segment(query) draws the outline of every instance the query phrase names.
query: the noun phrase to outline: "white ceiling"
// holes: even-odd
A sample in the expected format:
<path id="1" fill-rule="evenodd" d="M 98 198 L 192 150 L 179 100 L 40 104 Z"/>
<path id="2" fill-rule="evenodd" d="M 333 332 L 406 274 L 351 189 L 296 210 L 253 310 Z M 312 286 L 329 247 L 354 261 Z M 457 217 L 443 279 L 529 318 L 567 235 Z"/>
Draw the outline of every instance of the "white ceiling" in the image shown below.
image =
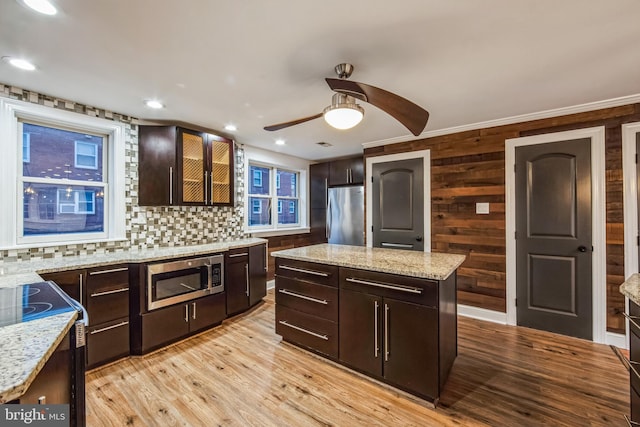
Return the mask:
<path id="1" fill-rule="evenodd" d="M 356 67 L 351 79 L 379 87 L 406 97 L 432 113 L 425 131 L 429 131 L 614 98 L 640 93 L 640 3 L 636 0 L 322 0 L 54 0 L 60 12 L 53 17 L 36 14 L 14 0 L 0 0 L 0 56 L 27 57 L 39 67 L 33 72 L 20 71 L 0 61 L 0 82 L 145 119 L 178 120 L 220 130 L 229 122 L 239 127 L 232 135 L 238 142 L 315 160 L 362 152 L 362 143 L 414 136 L 397 121 L 365 102 L 365 118 L 359 126 L 346 132 L 332 129 L 321 119 L 276 132 L 263 131 L 263 126 L 321 113 L 333 95 L 323 78 L 334 77 L 333 66 L 348 61 Z M 167 107 L 157 112 L 144 106 L 143 100 L 158 97 Z M 287 141 L 283 148 L 273 145 L 278 137 Z M 322 140 L 334 145 L 326 149 L 315 144 Z"/>

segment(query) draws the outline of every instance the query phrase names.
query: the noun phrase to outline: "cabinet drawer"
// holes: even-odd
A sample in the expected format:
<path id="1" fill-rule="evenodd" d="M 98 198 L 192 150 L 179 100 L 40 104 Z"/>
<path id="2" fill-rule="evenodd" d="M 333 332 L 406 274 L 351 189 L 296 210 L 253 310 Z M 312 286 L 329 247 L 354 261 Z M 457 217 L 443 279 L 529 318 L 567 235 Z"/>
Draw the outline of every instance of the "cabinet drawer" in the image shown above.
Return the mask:
<path id="1" fill-rule="evenodd" d="M 87 367 L 95 367 L 107 362 L 129 355 L 129 322 L 127 317 L 110 322 L 95 326 L 89 328 L 87 334 Z"/>
<path id="2" fill-rule="evenodd" d="M 276 304 L 283 305 L 301 312 L 309 314 L 329 320 L 337 322 L 338 318 L 338 289 L 334 287 L 326 286 L 280 276 L 276 278 Z"/>
<path id="3" fill-rule="evenodd" d="M 249 248 L 240 248 L 230 249 L 227 254 L 226 261 L 230 263 L 240 262 L 244 262 L 244 263 L 248 262 L 249 254 Z"/>
<path id="4" fill-rule="evenodd" d="M 89 321 L 91 325 L 96 325 L 115 320 L 129 315 L 129 294 L 128 267 L 125 265 L 120 265 L 107 268 L 95 269 L 90 269 L 87 273 L 86 306 L 89 316 Z"/>
<path id="5" fill-rule="evenodd" d="M 333 358 L 337 358 L 338 354 L 338 324 L 333 322 L 293 310 L 284 306 L 276 305 L 276 333 L 282 336 L 286 340 L 296 343 L 308 348 L 327 355 Z"/>
<path id="6" fill-rule="evenodd" d="M 347 289 L 387 297 L 422 305 L 434 307 L 438 307 L 438 282 L 424 279 L 346 268 L 340 269 L 340 288 Z"/>
<path id="7" fill-rule="evenodd" d="M 325 285 L 337 287 L 339 278 L 339 268 L 336 266 L 314 263 L 285 259 L 277 258 L 276 263 L 276 275 Z"/>

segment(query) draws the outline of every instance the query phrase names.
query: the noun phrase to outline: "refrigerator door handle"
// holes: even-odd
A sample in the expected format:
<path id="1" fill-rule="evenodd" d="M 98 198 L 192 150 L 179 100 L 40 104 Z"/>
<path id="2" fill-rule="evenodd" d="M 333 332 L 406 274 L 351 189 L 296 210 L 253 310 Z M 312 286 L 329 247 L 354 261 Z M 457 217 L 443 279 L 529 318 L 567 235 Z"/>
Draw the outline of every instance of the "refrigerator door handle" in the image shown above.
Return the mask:
<path id="1" fill-rule="evenodd" d="M 332 199 L 328 198 L 327 205 L 326 219 L 325 226 L 325 236 L 328 240 L 329 239 L 331 232 L 331 220 L 330 222 L 331 216 L 331 200 Z"/>

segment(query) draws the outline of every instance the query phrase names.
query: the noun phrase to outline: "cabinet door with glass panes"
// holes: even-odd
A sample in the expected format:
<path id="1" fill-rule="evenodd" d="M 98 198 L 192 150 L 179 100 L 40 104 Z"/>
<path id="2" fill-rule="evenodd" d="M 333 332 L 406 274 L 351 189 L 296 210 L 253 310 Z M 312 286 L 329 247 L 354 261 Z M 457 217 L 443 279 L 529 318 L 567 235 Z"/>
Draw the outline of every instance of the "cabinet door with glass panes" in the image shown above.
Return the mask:
<path id="1" fill-rule="evenodd" d="M 250 162 L 249 168 L 248 199 L 249 203 L 247 215 L 249 227 L 255 230 L 285 228 L 300 226 L 300 191 L 299 187 L 300 177 L 299 172 Z"/>
<path id="2" fill-rule="evenodd" d="M 212 134 L 180 128 L 178 135 L 179 142 L 178 147 L 179 151 L 178 156 L 179 196 L 180 204 L 187 205 L 233 205 L 232 195 L 234 186 L 233 173 L 234 168 L 233 155 L 233 141 Z"/>

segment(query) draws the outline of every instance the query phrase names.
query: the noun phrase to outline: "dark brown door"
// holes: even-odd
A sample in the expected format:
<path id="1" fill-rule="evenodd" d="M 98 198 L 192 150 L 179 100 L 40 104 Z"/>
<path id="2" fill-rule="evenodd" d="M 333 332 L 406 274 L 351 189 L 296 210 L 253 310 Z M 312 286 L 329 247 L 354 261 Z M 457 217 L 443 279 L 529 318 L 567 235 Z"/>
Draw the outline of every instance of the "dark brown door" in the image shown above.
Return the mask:
<path id="1" fill-rule="evenodd" d="M 248 278 L 249 274 L 248 269 L 248 248 L 230 250 L 226 256 L 227 261 L 225 265 L 225 283 L 226 305 L 227 315 L 231 315 L 245 310 L 249 307 L 248 290 Z"/>
<path id="2" fill-rule="evenodd" d="M 383 369 L 385 378 L 401 387 L 407 388 L 426 396 L 435 397 L 439 396 L 438 383 L 438 335 L 433 332 L 438 330 L 438 309 L 400 301 L 389 298 L 383 298 L 382 317 L 383 325 L 382 332 L 384 368 Z"/>
<path id="3" fill-rule="evenodd" d="M 380 332 L 381 328 L 381 316 L 382 298 L 373 295 L 342 289 L 340 293 L 339 306 L 340 315 L 339 330 L 339 357 L 344 363 L 362 371 L 382 377 L 382 345 Z"/>
<path id="4" fill-rule="evenodd" d="M 262 300 L 266 295 L 266 278 L 267 274 L 266 257 L 266 244 L 262 244 L 249 247 L 249 305 L 252 306 Z"/>
<path id="5" fill-rule="evenodd" d="M 373 246 L 400 249 L 424 251 L 424 218 L 423 199 L 424 195 L 423 162 L 422 158 L 411 159 L 391 162 L 375 163 L 372 168 L 372 211 L 373 233 Z"/>
<path id="6" fill-rule="evenodd" d="M 592 339 L 592 221 L 590 139 L 579 139 L 516 148 L 516 240 L 517 324 L 586 339 Z"/>
<path id="7" fill-rule="evenodd" d="M 190 332 L 198 331 L 199 330 L 210 327 L 221 322 L 225 319 L 226 315 L 225 300 L 225 295 L 221 293 L 197 299 L 189 303 L 190 328 Z"/>
<path id="8" fill-rule="evenodd" d="M 176 193 L 177 187 L 176 140 L 176 126 L 139 126 L 139 162 L 138 166 L 139 184 L 138 196 L 140 206 L 158 206 L 179 204 Z"/>

